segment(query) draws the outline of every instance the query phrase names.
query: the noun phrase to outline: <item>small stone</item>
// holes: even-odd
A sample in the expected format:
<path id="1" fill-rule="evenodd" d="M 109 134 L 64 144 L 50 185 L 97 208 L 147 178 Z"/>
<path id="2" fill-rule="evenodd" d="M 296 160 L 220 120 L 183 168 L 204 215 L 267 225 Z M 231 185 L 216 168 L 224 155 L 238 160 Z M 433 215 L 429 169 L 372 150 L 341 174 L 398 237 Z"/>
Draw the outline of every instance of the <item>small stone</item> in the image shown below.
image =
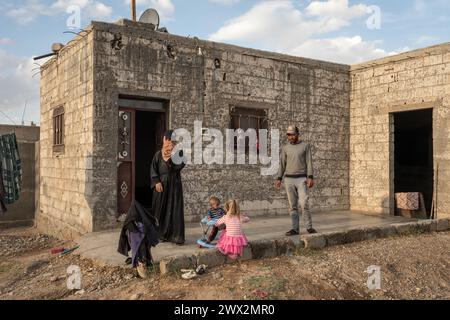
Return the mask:
<path id="1" fill-rule="evenodd" d="M 85 290 L 83 289 L 79 290 L 74 294 L 79 295 L 83 295 L 85 292 Z"/>
<path id="2" fill-rule="evenodd" d="M 213 275 L 213 279 L 217 280 L 222 278 L 222 275 L 219 273 L 214 273 Z"/>
<path id="3" fill-rule="evenodd" d="M 135 294 L 130 297 L 130 300 L 139 300 L 142 295 L 139 293 Z"/>
<path id="4" fill-rule="evenodd" d="M 124 276 L 124 279 L 127 280 L 131 280 L 133 277 L 133 275 L 129 274 L 128 274 Z"/>

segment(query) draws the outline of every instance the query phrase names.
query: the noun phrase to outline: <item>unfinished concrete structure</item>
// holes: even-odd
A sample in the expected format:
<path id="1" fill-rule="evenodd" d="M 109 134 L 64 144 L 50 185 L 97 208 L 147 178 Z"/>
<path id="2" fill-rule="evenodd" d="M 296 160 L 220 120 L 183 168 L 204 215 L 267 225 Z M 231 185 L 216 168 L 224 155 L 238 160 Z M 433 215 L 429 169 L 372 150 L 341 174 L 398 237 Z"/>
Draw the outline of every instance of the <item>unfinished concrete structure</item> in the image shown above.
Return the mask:
<path id="1" fill-rule="evenodd" d="M 448 216 L 450 212 L 450 78 L 450 43 L 439 45 L 357 65 L 351 67 L 350 140 L 350 199 L 351 209 L 394 214 L 394 192 L 417 191 L 423 192 L 428 211 L 430 210 L 433 196 L 438 217 Z"/>
<path id="2" fill-rule="evenodd" d="M 202 121 L 204 127 L 223 129 L 233 127 L 236 114 L 256 121 L 258 127 L 278 128 L 283 132 L 288 124 L 298 124 L 304 139 L 312 143 L 317 185 L 312 192 L 312 205 L 315 211 L 355 209 L 374 212 L 390 212 L 393 188 L 390 168 L 392 113 L 419 107 L 435 107 L 435 135 L 443 137 L 434 149 L 435 159 L 440 159 L 440 214 L 449 213 L 449 186 L 444 179 L 449 158 L 446 110 L 450 90 L 448 45 L 437 47 L 429 57 L 426 50 L 415 52 L 417 58 L 404 60 L 408 54 L 353 67 L 210 42 L 153 31 L 149 25 L 123 20 L 115 24 L 93 22 L 86 32 L 72 41 L 41 68 L 41 156 L 40 209 L 37 218 L 38 228 L 49 233 L 64 237 L 116 227 L 118 214 L 124 210 L 133 197 L 145 202 L 149 194 L 148 166 L 155 151 L 159 148 L 161 135 L 165 128 L 185 128 L 193 131 L 194 120 Z M 190 165 L 183 171 L 186 217 L 188 221 L 198 220 L 204 214 L 208 196 L 215 194 L 224 199 L 234 197 L 241 201 L 243 209 L 250 214 L 287 214 L 286 196 L 273 188 L 273 177 L 260 176 L 259 166 L 245 165 L 222 166 Z M 422 84 L 425 80 L 442 85 L 415 91 L 407 81 Z M 434 73 L 427 67 L 430 60 L 439 62 L 439 72 Z M 411 70 L 411 64 L 418 68 L 421 62 L 424 71 Z M 413 91 L 400 91 L 401 85 Z M 425 104 L 433 96 L 432 105 Z"/>
<path id="3" fill-rule="evenodd" d="M 19 200 L 8 206 L 8 210 L 5 215 L 0 215 L 0 228 L 27 226 L 31 226 L 34 224 L 35 210 L 38 205 L 39 197 L 39 192 L 36 187 L 38 176 L 39 143 L 38 145 L 40 128 L 36 126 L 6 125 L 0 125 L 0 134 L 15 133 L 18 144 L 22 168 L 22 176 L 21 191 Z"/>

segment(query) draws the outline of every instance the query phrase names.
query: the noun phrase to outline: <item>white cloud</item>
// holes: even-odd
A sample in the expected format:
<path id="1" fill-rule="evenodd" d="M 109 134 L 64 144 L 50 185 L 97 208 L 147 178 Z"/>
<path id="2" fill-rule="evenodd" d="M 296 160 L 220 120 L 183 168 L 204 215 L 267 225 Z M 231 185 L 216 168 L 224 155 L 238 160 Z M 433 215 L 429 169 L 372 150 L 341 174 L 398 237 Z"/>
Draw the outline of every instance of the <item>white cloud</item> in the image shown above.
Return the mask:
<path id="1" fill-rule="evenodd" d="M 113 11 L 112 7 L 106 5 L 100 2 L 96 2 L 91 6 L 88 8 L 89 16 L 95 18 L 108 18 L 112 16 Z"/>
<path id="2" fill-rule="evenodd" d="M 337 31 L 349 25 L 355 20 L 366 16 L 368 7 L 364 4 L 350 5 L 348 0 L 311 1 L 303 11 L 296 7 L 296 0 L 270 0 L 255 5 L 246 13 L 227 22 L 216 32 L 209 36 L 211 41 L 229 42 L 274 51 L 343 63 L 355 63 L 385 56 L 389 53 L 377 47 L 378 42 L 371 42 L 365 41 L 359 36 L 319 38 L 328 33 Z"/>
<path id="3" fill-rule="evenodd" d="M 66 14 L 66 10 L 71 6 L 78 6 L 81 10 L 82 15 L 89 19 L 102 18 L 109 18 L 112 14 L 113 10 L 111 6 L 108 6 L 99 1 L 93 0 L 57 0 L 49 5 L 44 4 L 41 0 L 27 0 L 23 5 L 15 7 L 7 11 L 7 15 L 16 19 L 17 23 L 24 25 L 32 22 L 40 16 L 54 16 L 60 14 Z"/>
<path id="4" fill-rule="evenodd" d="M 99 18 L 107 18 L 111 16 L 113 11 L 112 7 L 108 6 L 103 3 L 98 1 L 86 0 L 58 0 L 52 4 L 51 7 L 55 12 L 66 12 L 67 8 L 72 6 L 76 6 L 80 8 L 88 17 L 92 19 Z"/>
<path id="5" fill-rule="evenodd" d="M 241 1 L 239 0 L 208 0 L 209 2 L 225 5 L 230 5 L 235 4 Z"/>
<path id="6" fill-rule="evenodd" d="M 175 11 L 175 6 L 171 0 L 137 0 L 136 3 L 137 6 L 142 7 L 146 9 L 152 8 L 157 10 L 162 20 L 169 20 L 173 19 L 173 15 Z M 130 0 L 125 0 L 125 2 L 128 6 L 130 4 Z"/>
<path id="7" fill-rule="evenodd" d="M 47 6 L 42 3 L 38 0 L 27 0 L 26 3 L 18 7 L 15 7 L 7 11 L 7 15 L 13 18 L 20 24 L 24 25 L 29 23 L 35 20 L 38 16 L 43 15 L 51 15 L 49 11 Z"/>
<path id="8" fill-rule="evenodd" d="M 305 39 L 311 34 L 311 30 L 306 29 L 303 18 L 303 14 L 293 6 L 292 1 L 282 1 L 267 1 L 256 5 L 246 13 L 229 21 L 215 33 L 210 36 L 210 40 L 225 42 L 231 41 L 246 42 L 253 46 L 260 43 L 264 46 L 270 46 L 281 50 L 290 44 L 295 39 Z"/>
<path id="9" fill-rule="evenodd" d="M 305 10 L 306 13 L 311 16 L 315 16 L 323 18 L 330 18 L 334 19 L 338 18 L 347 21 L 354 18 L 360 17 L 365 15 L 367 10 L 367 6 L 363 4 L 349 6 L 348 0 L 333 0 L 324 2 L 320 1 L 313 1 Z"/>
<path id="10" fill-rule="evenodd" d="M 417 38 L 419 39 L 416 40 L 416 44 L 421 45 L 427 45 L 431 43 L 435 43 L 439 41 L 440 38 L 436 36 L 424 35 L 421 36 Z"/>
<path id="11" fill-rule="evenodd" d="M 349 64 L 354 64 L 373 59 L 381 58 L 389 54 L 381 49 L 377 48 L 377 43 L 364 41 L 360 36 L 355 36 L 353 37 L 340 37 L 328 39 L 309 39 L 290 51 L 289 53 L 294 55 L 333 62 Z"/>
<path id="12" fill-rule="evenodd" d="M 366 8 L 364 5 L 348 6 L 348 0 L 329 0 L 325 2 L 313 1 L 309 5 L 303 12 L 296 8 L 293 0 L 272 0 L 257 4 L 246 13 L 241 16 L 229 21 L 215 33 L 210 36 L 210 39 L 214 41 L 244 41 L 252 43 L 260 42 L 265 46 L 269 45 L 276 50 L 285 50 L 298 43 L 304 41 L 314 35 L 335 31 L 349 24 L 351 19 L 364 16 Z"/>
<path id="13" fill-rule="evenodd" d="M 32 74 L 40 71 L 32 69 L 38 66 L 33 64 L 32 58 L 24 58 L 13 55 L 4 50 L 0 49 L 0 110 L 10 118 L 17 124 L 21 124 L 22 115 L 24 108 L 26 102 L 27 110 L 25 114 L 25 119 L 28 124 L 30 121 L 39 122 L 39 74 L 33 79 Z M 9 119 L 0 113 L 0 123 L 12 123 Z"/>
<path id="14" fill-rule="evenodd" d="M 0 38 L 0 45 L 8 45 L 12 43 L 13 41 L 9 38 Z"/>
<path id="15" fill-rule="evenodd" d="M 426 7 L 426 2 L 422 0 L 415 0 L 413 6 L 414 10 L 418 12 L 422 12 L 426 10 L 427 6 Z"/>

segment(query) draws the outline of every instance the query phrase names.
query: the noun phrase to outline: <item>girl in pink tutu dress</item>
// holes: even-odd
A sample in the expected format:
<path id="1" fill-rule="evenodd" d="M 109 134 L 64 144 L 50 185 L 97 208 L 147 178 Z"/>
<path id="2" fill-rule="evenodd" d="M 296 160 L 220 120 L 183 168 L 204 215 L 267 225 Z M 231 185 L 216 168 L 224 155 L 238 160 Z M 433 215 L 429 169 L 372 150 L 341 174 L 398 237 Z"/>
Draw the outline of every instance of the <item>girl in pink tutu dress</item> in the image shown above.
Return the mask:
<path id="1" fill-rule="evenodd" d="M 222 231 L 218 242 L 217 247 L 221 253 L 228 255 L 232 259 L 236 259 L 241 256 L 243 252 L 243 248 L 248 244 L 248 241 L 242 230 L 242 223 L 248 222 L 249 218 L 246 216 L 241 214 L 238 204 L 235 200 L 229 200 L 226 204 L 225 208 L 228 213 L 223 217 L 217 221 L 216 226 L 226 225 L 226 229 Z"/>

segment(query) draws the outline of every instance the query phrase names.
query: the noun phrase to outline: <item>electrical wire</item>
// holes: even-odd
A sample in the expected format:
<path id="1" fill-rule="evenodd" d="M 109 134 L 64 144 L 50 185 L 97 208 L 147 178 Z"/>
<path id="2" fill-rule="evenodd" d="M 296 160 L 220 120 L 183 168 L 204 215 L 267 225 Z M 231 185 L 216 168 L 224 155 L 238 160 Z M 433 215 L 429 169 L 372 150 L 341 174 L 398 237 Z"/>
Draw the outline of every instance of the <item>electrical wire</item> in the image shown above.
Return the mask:
<path id="1" fill-rule="evenodd" d="M 4 117 L 5 117 L 11 121 L 14 125 L 17 125 L 17 123 L 4 112 L 0 110 L 0 113 L 4 115 Z"/>

